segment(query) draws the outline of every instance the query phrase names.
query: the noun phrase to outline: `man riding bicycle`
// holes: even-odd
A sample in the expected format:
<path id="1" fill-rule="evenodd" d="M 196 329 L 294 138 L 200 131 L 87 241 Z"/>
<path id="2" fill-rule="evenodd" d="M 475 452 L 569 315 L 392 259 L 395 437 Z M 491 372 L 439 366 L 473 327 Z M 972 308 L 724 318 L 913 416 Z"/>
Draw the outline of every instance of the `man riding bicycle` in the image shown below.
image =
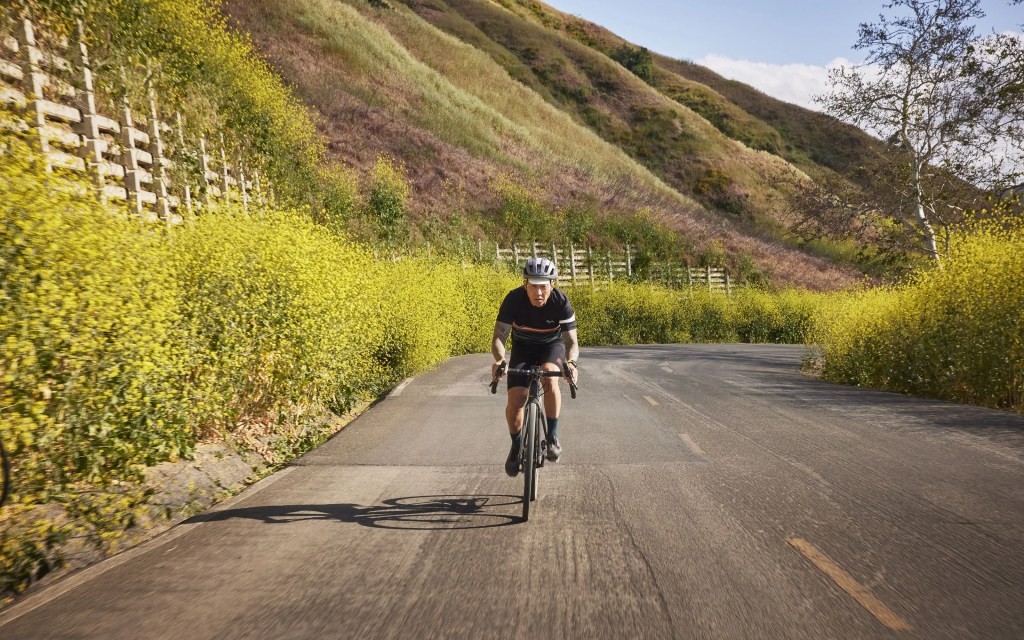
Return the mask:
<path id="1" fill-rule="evenodd" d="M 511 332 L 512 347 L 508 362 L 510 368 L 523 369 L 536 366 L 549 371 L 561 371 L 565 363 L 574 381 L 577 376 L 577 360 L 579 352 L 574 311 L 566 295 L 553 287 L 557 276 L 557 266 L 546 258 L 530 258 L 523 269 L 524 285 L 508 292 L 499 309 L 493 336 L 492 351 L 495 361 L 492 367 L 492 377 L 496 377 L 505 358 L 505 342 Z M 508 373 L 508 396 L 505 413 L 512 444 L 505 466 L 506 473 L 513 478 L 518 474 L 524 409 L 528 396 L 527 377 L 522 374 Z M 547 460 L 557 461 L 562 453 L 557 434 L 561 397 L 557 378 L 544 378 L 542 382 L 544 391 L 544 410 L 547 422 Z"/>

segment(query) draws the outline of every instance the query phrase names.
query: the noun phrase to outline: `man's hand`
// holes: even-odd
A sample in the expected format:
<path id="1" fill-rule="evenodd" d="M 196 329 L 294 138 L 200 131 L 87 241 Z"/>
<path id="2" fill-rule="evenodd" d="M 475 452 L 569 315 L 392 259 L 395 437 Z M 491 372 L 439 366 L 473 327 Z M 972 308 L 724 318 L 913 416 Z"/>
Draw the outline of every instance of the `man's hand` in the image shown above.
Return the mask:
<path id="1" fill-rule="evenodd" d="M 501 377 L 505 376 L 504 375 L 503 365 L 506 363 L 502 360 L 492 363 L 492 379 L 499 378 L 499 369 L 502 369 L 501 373 Z"/>
<path id="2" fill-rule="evenodd" d="M 578 369 L 576 365 L 571 362 L 567 362 L 565 366 L 569 369 L 570 376 L 567 376 L 567 380 L 570 380 L 578 385 Z"/>

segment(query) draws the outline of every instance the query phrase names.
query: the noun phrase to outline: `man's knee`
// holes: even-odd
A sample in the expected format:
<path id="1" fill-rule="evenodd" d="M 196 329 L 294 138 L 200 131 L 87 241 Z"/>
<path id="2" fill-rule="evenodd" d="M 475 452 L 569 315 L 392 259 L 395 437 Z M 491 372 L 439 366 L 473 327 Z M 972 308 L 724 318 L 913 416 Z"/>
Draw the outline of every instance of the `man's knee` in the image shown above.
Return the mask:
<path id="1" fill-rule="evenodd" d="M 507 396 L 508 400 L 507 404 L 511 408 L 518 409 L 524 407 L 528 398 L 528 390 L 523 387 L 513 387 L 508 390 Z"/>

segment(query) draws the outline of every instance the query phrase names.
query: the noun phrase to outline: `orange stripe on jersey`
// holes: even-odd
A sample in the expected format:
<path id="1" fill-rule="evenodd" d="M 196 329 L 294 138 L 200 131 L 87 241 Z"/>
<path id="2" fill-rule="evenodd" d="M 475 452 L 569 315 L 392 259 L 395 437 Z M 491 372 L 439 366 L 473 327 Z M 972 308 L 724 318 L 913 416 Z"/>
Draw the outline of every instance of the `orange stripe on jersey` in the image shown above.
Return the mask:
<path id="1" fill-rule="evenodd" d="M 512 327 L 517 330 L 522 331 L 537 333 L 552 333 L 556 332 L 560 330 L 560 326 L 556 326 L 551 329 L 540 329 L 527 327 L 518 325 L 513 322 Z"/>

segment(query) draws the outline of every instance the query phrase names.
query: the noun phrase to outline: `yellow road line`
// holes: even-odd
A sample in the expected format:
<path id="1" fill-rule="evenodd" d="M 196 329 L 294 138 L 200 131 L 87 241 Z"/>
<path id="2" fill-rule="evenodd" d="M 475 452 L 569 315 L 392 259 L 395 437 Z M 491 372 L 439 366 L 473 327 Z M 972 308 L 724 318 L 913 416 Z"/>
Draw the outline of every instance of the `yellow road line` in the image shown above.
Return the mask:
<path id="1" fill-rule="evenodd" d="M 693 439 L 689 434 L 685 433 L 681 433 L 680 437 L 693 452 L 699 455 L 704 455 L 705 453 L 697 443 Z"/>
<path id="2" fill-rule="evenodd" d="M 827 556 L 810 543 L 801 538 L 788 538 L 787 542 L 799 551 L 817 567 L 885 626 L 894 630 L 910 630 L 910 625 L 892 611 Z"/>
<path id="3" fill-rule="evenodd" d="M 643 396 L 645 400 L 646 400 L 653 406 L 658 406 L 659 403 L 649 396 Z"/>

